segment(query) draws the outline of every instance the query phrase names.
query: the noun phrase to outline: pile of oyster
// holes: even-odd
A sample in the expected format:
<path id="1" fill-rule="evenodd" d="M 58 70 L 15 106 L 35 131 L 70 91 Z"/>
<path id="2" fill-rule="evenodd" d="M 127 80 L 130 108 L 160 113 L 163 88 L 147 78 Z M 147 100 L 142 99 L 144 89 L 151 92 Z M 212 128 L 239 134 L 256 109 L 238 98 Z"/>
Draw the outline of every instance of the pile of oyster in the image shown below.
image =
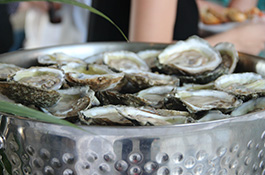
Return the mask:
<path id="1" fill-rule="evenodd" d="M 136 126 L 159 125 L 170 125 L 215 120 L 238 116 L 265 109 L 265 80 L 261 75 L 251 72 L 238 73 L 234 72 L 238 62 L 238 54 L 233 44 L 224 42 L 213 47 L 206 41 L 198 37 L 194 36 L 184 41 L 179 41 L 161 50 L 143 50 L 136 53 L 127 50 L 106 52 L 84 59 L 77 58 L 61 53 L 42 55 L 37 58 L 39 65 L 28 68 L 24 68 L 9 64 L 0 64 L 0 98 L 25 105 L 44 112 L 78 124 L 95 125 L 117 125 Z"/>

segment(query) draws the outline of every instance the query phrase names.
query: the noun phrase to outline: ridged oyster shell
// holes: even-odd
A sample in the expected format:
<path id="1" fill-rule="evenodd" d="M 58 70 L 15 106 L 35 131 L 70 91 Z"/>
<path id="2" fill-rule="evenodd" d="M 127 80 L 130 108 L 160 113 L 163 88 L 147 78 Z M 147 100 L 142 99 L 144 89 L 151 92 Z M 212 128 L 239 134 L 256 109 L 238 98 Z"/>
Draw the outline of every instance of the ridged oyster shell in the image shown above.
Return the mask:
<path id="1" fill-rule="evenodd" d="M 265 110 L 265 97 L 259 97 L 261 98 L 254 99 L 248 100 L 250 101 L 245 102 L 240 106 L 236 108 L 236 109 L 232 111 L 231 116 L 239 116 L 254 112 L 261 111 L 261 110 Z"/>
<path id="2" fill-rule="evenodd" d="M 179 41 L 175 44 L 169 46 L 165 49 L 159 54 L 158 59 L 160 65 L 165 72 L 183 75 L 199 75 L 204 73 L 213 71 L 219 67 L 222 61 L 220 53 L 210 46 L 208 42 L 198 37 L 194 36 L 184 41 Z"/>
<path id="3" fill-rule="evenodd" d="M 108 90 L 112 89 L 118 90 L 122 87 L 125 82 L 123 82 L 124 77 L 124 73 L 116 73 L 109 69 L 108 68 L 108 67 L 104 65 L 90 64 L 86 64 L 70 63 L 66 65 L 61 67 L 64 71 L 66 75 L 66 80 L 71 83 L 79 85 L 89 85 L 91 89 L 95 90 L 93 91 Z"/>
<path id="4" fill-rule="evenodd" d="M 214 85 L 215 83 L 215 88 L 235 95 L 244 100 L 247 100 L 251 98 L 256 98 L 259 96 L 264 96 L 265 94 L 265 79 L 263 79 L 261 75 L 255 73 L 249 72 L 245 72 L 247 73 L 236 73 L 225 75 L 222 76 L 215 80 Z"/>

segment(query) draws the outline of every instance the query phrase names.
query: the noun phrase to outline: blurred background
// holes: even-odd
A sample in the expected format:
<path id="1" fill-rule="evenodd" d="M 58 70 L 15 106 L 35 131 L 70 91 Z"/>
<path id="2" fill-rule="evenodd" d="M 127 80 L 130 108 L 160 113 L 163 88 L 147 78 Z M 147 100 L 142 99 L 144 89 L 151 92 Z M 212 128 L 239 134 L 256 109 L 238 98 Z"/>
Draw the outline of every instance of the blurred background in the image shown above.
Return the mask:
<path id="1" fill-rule="evenodd" d="M 7 19 L 8 21 L 1 22 L 0 33 L 2 33 L 0 43 L 1 53 L 15 51 L 21 49 L 26 49 L 65 44 L 69 44 L 102 41 L 126 41 L 123 37 L 113 25 L 101 17 L 93 14 L 90 14 L 88 10 L 83 9 L 66 4 L 52 3 L 43 1 L 23 2 L 16 3 L 0 4 L 0 14 L 1 20 Z M 253 22 L 258 23 L 264 23 L 265 0 L 253 0 L 254 4 L 246 9 L 236 5 L 237 1 L 233 4 L 231 0 L 178 0 L 178 4 L 186 2 L 187 7 L 178 5 L 178 13 L 177 20 L 181 21 L 180 16 L 188 16 L 186 8 L 190 8 L 188 3 L 196 2 L 197 6 L 196 9 L 191 9 L 199 14 L 193 18 L 198 18 L 197 27 L 191 27 L 198 31 L 188 33 L 184 33 L 184 30 L 178 31 L 178 36 L 172 38 L 172 42 L 183 39 L 185 39 L 191 35 L 195 34 L 205 38 L 228 31 L 240 25 Z M 83 0 L 82 2 L 99 10 L 109 17 L 120 27 L 127 37 L 129 37 L 129 31 L 131 4 L 131 0 L 112 0 L 111 2 L 107 0 L 96 1 L 88 0 Z M 262 51 L 260 48 L 257 55 L 265 57 L 265 42 Z M 175 23 L 175 28 L 181 28 L 176 26 L 184 25 Z M 185 23 L 189 22 L 184 18 Z M 263 34 L 265 37 L 265 29 Z"/>

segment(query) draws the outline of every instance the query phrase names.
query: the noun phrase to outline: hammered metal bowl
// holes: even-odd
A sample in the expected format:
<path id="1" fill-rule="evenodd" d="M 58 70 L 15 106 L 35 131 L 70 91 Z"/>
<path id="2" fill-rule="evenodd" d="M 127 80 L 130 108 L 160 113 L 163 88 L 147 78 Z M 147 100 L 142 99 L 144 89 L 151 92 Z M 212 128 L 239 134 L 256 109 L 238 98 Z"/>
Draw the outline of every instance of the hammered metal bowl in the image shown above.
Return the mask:
<path id="1" fill-rule="evenodd" d="M 26 119 L 26 118 L 1 113 L 0 134 L 0 150 L 2 161 L 11 173 L 15 175 L 21 174 L 46 175 L 123 175 L 127 174 L 132 175 L 224 175 L 258 175 L 265 174 L 265 110 L 238 117 L 208 122 L 167 126 L 123 127 L 81 126 L 84 130 Z M 41 54 L 61 51 L 71 55 L 83 58 L 105 51 L 124 49 L 134 51 L 153 48 L 162 49 L 166 45 L 139 43 L 119 43 L 94 43 L 75 45 L 70 45 L 20 51 L 6 54 L 0 56 L 0 62 L 14 63 L 20 66 L 28 67 L 36 63 L 36 57 Z M 245 70 L 263 73 L 265 66 L 265 61 L 260 58 L 241 53 L 238 70 Z"/>

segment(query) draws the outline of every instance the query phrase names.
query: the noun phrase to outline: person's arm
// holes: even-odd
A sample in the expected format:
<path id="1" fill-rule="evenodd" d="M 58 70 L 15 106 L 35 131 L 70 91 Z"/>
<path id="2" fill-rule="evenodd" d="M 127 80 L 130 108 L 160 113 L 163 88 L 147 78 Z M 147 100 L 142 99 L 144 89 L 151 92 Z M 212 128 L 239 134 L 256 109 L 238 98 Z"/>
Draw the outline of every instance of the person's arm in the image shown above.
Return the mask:
<path id="1" fill-rule="evenodd" d="M 264 50 L 265 48 L 265 23 L 264 21 L 262 22 L 256 22 L 250 23 L 236 27 L 228 31 L 205 38 L 211 45 L 214 45 L 220 42 L 228 42 L 233 43 L 238 51 L 245 52 L 247 53 L 256 55 L 260 53 L 260 51 Z"/>
<path id="2" fill-rule="evenodd" d="M 251 9 L 251 8 L 256 7 L 258 0 L 231 0 L 228 7 L 235 8 L 243 12 L 244 12 Z"/>
<path id="3" fill-rule="evenodd" d="M 139 42 L 154 42 L 167 43 L 172 42 L 173 36 L 174 25 L 175 21 L 177 5 L 177 0 L 132 0 L 131 9 L 130 19 L 129 38 L 130 41 Z"/>

